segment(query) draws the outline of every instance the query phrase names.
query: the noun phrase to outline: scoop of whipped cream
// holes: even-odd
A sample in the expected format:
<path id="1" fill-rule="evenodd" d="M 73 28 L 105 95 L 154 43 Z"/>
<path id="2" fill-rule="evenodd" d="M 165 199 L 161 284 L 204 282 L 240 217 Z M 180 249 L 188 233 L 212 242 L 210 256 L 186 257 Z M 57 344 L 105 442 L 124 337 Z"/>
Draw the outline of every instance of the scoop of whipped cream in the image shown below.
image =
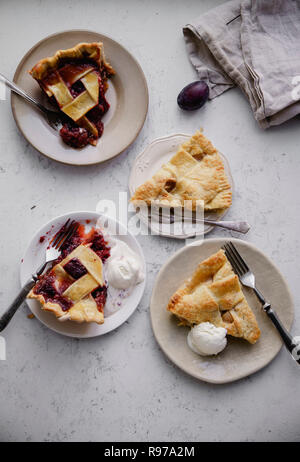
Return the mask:
<path id="1" fill-rule="evenodd" d="M 145 277 L 142 267 L 142 263 L 138 255 L 123 241 L 117 239 L 111 240 L 109 242 L 111 246 L 110 255 L 105 265 L 105 275 L 110 285 L 117 289 L 126 289 L 143 281 Z"/>
<path id="2" fill-rule="evenodd" d="M 203 356 L 216 355 L 222 351 L 226 347 L 227 343 L 226 335 L 228 331 L 224 328 L 220 327 L 216 327 L 209 322 L 203 322 L 198 325 L 194 326 L 190 331 L 187 338 L 187 342 L 189 346 L 194 352 Z"/>

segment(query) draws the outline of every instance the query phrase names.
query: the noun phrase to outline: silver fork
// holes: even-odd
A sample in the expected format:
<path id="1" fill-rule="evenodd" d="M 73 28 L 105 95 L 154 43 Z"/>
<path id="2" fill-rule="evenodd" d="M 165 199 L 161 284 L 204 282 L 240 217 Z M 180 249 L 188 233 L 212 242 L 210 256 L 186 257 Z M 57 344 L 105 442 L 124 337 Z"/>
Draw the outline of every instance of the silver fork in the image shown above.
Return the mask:
<path id="1" fill-rule="evenodd" d="M 184 215 L 184 222 L 195 223 L 200 223 L 219 227 L 241 233 L 246 234 L 250 229 L 250 225 L 245 221 L 217 221 L 205 218 L 201 219 L 198 219 L 193 216 L 188 216 Z M 159 223 L 171 224 L 176 222 L 175 217 L 183 221 L 183 217 L 181 217 L 177 214 L 173 212 L 171 208 L 167 210 L 171 213 L 164 213 L 163 208 L 159 207 L 157 211 L 153 206 L 148 209 L 148 219 L 150 224 L 154 214 L 158 219 Z"/>
<path id="2" fill-rule="evenodd" d="M 252 289 L 261 303 L 263 309 L 271 320 L 278 331 L 284 343 L 288 350 L 292 355 L 292 356 L 300 365 L 300 342 L 297 338 L 293 338 L 284 326 L 276 313 L 272 308 L 270 303 L 266 300 L 260 291 L 256 288 L 255 276 L 232 242 L 230 241 L 224 245 L 223 248 L 225 253 L 240 281 L 243 285 Z"/>
<path id="3" fill-rule="evenodd" d="M 46 250 L 45 260 L 37 270 L 35 274 L 33 274 L 29 281 L 24 285 L 19 293 L 15 299 L 11 304 L 5 313 L 1 316 L 0 321 L 0 333 L 6 327 L 20 306 L 45 270 L 48 264 L 53 262 L 61 255 L 61 251 L 62 247 L 67 240 L 72 236 L 77 229 L 79 225 L 73 220 L 70 224 L 70 220 L 69 218 L 59 231 L 53 238 L 50 242 L 49 246 Z"/>
<path id="4" fill-rule="evenodd" d="M 2 82 L 14 92 L 23 98 L 42 112 L 46 118 L 47 122 L 54 130 L 58 131 L 62 127 L 63 121 L 61 116 L 59 112 L 54 111 L 50 110 L 43 105 L 28 94 L 18 86 L 14 83 L 9 80 L 4 76 L 0 73 L 0 82 Z"/>

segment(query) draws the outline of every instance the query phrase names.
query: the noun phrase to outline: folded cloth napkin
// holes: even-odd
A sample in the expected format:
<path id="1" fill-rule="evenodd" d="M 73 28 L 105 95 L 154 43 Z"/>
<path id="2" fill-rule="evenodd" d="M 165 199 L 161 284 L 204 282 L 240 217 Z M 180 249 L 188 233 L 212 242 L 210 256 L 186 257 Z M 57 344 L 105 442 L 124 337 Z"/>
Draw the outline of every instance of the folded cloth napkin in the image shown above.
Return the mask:
<path id="1" fill-rule="evenodd" d="M 280 124 L 300 113 L 300 0 L 232 0 L 207 12 L 190 24 L 185 25 L 183 31 L 189 56 L 201 80 L 205 80 L 210 89 L 210 100 L 238 84 L 249 100 L 256 119 L 262 128 Z"/>

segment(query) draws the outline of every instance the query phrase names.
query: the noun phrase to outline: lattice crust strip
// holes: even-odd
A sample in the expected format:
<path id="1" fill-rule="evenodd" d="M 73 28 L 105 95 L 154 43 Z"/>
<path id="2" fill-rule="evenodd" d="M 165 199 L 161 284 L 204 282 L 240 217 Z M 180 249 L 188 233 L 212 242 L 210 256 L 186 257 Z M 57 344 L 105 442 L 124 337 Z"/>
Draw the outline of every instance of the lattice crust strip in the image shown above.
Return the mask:
<path id="1" fill-rule="evenodd" d="M 223 163 L 219 154 L 210 141 L 201 132 L 197 132 L 187 142 L 181 145 L 175 155 L 165 164 L 161 168 L 151 179 L 147 181 L 136 190 L 131 201 L 137 204 L 141 201 L 145 201 L 149 206 L 153 202 L 157 204 L 172 207 L 184 206 L 185 201 L 190 201 L 192 210 L 196 210 L 197 200 L 203 200 L 205 210 L 222 210 L 228 208 L 231 204 L 231 188 L 225 173 Z"/>
<path id="2" fill-rule="evenodd" d="M 98 104 L 95 102 L 87 91 L 84 91 L 76 98 L 68 104 L 61 108 L 62 111 L 72 119 L 76 122 L 80 119 Z"/>
<path id="3" fill-rule="evenodd" d="M 59 71 L 56 71 L 56 81 L 52 78 L 51 83 L 47 84 L 44 83 L 44 87 L 49 97 L 54 96 L 62 111 L 73 120 L 78 123 L 78 121 L 82 118 L 99 103 L 99 83 L 98 76 L 92 67 L 87 70 L 81 71 L 76 74 L 71 73 L 72 81 L 71 79 L 72 84 L 80 80 L 84 86 L 86 90 L 81 93 L 74 99 L 67 84 L 63 79 Z M 85 126 L 88 128 L 86 123 Z"/>

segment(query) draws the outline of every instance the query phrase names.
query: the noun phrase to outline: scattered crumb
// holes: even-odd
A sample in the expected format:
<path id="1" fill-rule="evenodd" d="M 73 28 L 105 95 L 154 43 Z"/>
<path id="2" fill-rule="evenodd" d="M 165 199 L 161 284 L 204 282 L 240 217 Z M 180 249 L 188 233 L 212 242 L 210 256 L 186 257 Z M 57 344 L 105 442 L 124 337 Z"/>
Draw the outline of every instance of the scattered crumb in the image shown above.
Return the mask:
<path id="1" fill-rule="evenodd" d="M 27 317 L 29 319 L 34 319 L 35 317 L 35 315 L 31 313 L 32 314 L 28 314 Z"/>
<path id="2" fill-rule="evenodd" d="M 32 209 L 36 208 L 36 205 L 34 205 L 29 209 L 34 210 Z"/>

